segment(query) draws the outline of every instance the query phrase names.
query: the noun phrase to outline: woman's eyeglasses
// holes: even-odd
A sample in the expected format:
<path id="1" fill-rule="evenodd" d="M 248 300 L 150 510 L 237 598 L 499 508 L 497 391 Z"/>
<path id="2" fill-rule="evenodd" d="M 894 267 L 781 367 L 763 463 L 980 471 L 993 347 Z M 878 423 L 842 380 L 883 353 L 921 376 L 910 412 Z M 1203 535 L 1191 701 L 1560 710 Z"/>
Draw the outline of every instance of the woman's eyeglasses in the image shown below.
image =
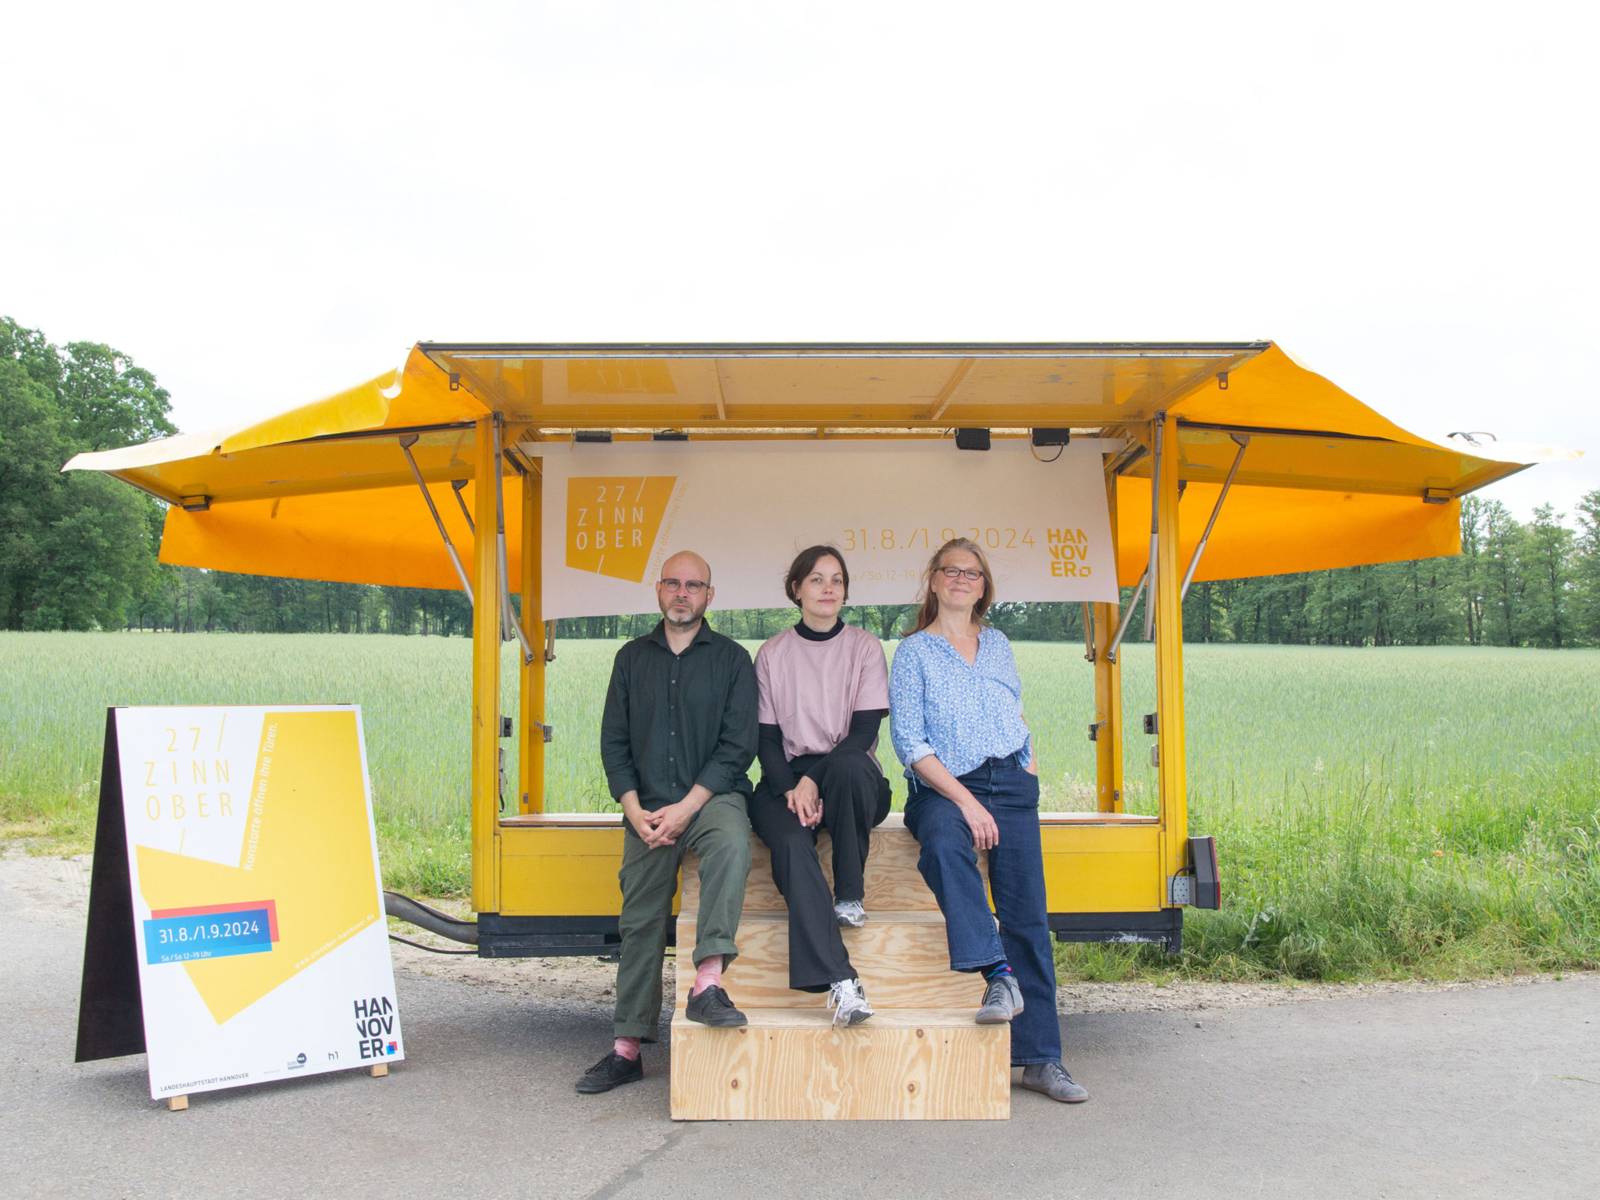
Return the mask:
<path id="1" fill-rule="evenodd" d="M 666 578 L 659 581 L 658 587 L 673 593 L 684 591 L 692 595 L 697 595 L 705 591 L 709 585 L 706 581 L 692 580 L 684 581 L 673 578 Z"/>
<path id="2" fill-rule="evenodd" d="M 984 578 L 984 572 L 980 569 L 966 569 L 950 566 L 945 566 L 937 569 L 949 580 L 964 579 L 971 582 L 975 582 Z"/>

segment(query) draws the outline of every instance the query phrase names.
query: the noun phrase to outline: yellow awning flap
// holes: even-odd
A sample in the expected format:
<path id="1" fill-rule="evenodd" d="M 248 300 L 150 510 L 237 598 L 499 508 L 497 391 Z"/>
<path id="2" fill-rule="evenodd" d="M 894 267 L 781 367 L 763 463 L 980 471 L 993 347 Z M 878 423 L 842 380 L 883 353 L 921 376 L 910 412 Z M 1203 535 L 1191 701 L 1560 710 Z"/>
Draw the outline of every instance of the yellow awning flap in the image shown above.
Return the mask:
<path id="1" fill-rule="evenodd" d="M 1249 443 L 1196 578 L 1224 579 L 1457 553 L 1459 497 L 1549 455 L 1523 451 L 1518 460 L 1485 457 L 1483 446 L 1440 445 L 1399 427 L 1269 343 L 867 346 L 416 346 L 401 369 L 245 428 L 77 456 L 65 469 L 104 470 L 169 502 L 162 561 L 221 570 L 401 586 L 457 587 L 457 580 L 399 442 L 404 436 L 452 536 L 465 555 L 473 544 L 451 484 L 470 502 L 475 419 L 499 413 L 506 443 L 537 455 L 537 443 L 599 428 L 627 438 L 670 428 L 698 437 L 782 436 L 815 439 L 822 454 L 829 436 L 946 436 L 950 426 L 984 425 L 1003 437 L 1046 425 L 1141 439 L 1157 411 L 1179 416 L 1180 475 L 1188 483 L 1181 509 L 1186 558 L 1243 440 Z M 1118 486 L 1120 577 L 1130 585 L 1142 570 L 1148 541 L 1150 454 L 1137 444 Z M 513 578 L 519 551 L 517 481 L 508 474 L 506 509 Z"/>
<path id="2" fill-rule="evenodd" d="M 217 505 L 205 513 L 168 509 L 159 558 L 170 564 L 261 575 L 393 586 L 457 589 L 460 585 L 417 486 L 411 485 L 342 493 L 333 504 L 328 496 L 300 496 Z M 453 541 L 469 563 L 473 537 L 449 484 L 429 483 L 430 495 Z M 506 481 L 506 528 L 510 578 L 520 577 L 521 511 L 516 484 Z M 474 484 L 467 483 L 461 495 L 469 513 L 474 502 Z"/>
<path id="3" fill-rule="evenodd" d="M 80 454 L 67 463 L 63 470 L 96 470 L 112 474 L 173 504 L 193 507 L 273 496 L 334 493 L 411 481 L 410 471 L 393 438 L 370 439 L 375 432 L 467 424 L 487 411 L 466 389 L 451 389 L 447 376 L 414 349 L 401 370 L 392 370 L 349 389 L 242 428 L 179 436 L 121 449 Z M 428 478 L 466 477 L 453 469 L 452 455 L 433 453 L 444 441 L 433 435 L 414 450 Z"/>

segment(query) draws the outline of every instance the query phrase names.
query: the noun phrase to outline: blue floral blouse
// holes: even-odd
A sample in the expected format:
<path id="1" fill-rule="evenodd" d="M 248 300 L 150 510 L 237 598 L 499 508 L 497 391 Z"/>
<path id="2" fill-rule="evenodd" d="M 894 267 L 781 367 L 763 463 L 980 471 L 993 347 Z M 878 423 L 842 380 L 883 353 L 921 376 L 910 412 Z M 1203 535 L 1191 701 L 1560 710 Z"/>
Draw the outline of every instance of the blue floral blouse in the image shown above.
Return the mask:
<path id="1" fill-rule="evenodd" d="M 982 628 L 975 662 L 970 666 L 947 640 L 924 629 L 902 640 L 894 654 L 890 675 L 891 742 L 909 777 L 914 777 L 911 765 L 932 753 L 955 776 L 965 775 L 992 757 L 1002 757 L 1020 751 L 1024 767 L 1031 761 L 1031 738 L 1022 718 L 1020 679 L 1008 639 L 998 629 Z"/>

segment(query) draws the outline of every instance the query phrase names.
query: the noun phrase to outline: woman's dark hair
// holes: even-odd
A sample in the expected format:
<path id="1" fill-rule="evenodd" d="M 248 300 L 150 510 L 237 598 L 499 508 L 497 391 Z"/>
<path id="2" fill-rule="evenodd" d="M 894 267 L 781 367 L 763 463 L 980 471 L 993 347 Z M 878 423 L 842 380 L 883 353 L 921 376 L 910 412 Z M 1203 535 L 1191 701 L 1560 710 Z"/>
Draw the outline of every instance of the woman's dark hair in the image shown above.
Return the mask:
<path id="1" fill-rule="evenodd" d="M 801 551 L 792 562 L 785 579 L 785 590 L 789 600 L 799 607 L 798 588 L 815 568 L 818 561 L 825 557 L 831 557 L 838 562 L 844 585 L 844 600 L 848 601 L 849 585 L 849 572 L 842 553 L 832 545 L 821 544 L 811 546 Z"/>

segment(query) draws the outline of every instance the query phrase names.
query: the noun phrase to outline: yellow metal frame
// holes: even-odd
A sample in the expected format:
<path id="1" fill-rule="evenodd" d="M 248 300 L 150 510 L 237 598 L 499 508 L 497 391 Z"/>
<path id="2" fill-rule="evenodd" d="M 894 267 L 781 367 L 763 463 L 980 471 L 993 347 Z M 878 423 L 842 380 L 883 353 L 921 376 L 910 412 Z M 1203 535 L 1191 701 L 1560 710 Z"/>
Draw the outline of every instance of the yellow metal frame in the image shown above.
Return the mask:
<path id="1" fill-rule="evenodd" d="M 544 639 L 542 634 L 541 565 L 541 527 L 542 475 L 538 462 L 531 462 L 521 479 L 523 549 L 521 565 L 521 620 L 526 639 L 539 650 L 531 662 L 524 660 L 520 671 L 519 740 L 519 811 L 523 813 L 544 812 L 544 769 L 546 705 Z"/>
<path id="2" fill-rule="evenodd" d="M 1159 812 L 1161 836 L 1159 885 L 1164 893 L 1167 879 L 1185 869 L 1187 849 L 1187 807 L 1183 699 L 1181 585 L 1185 565 L 1179 554 L 1179 489 L 1180 459 L 1176 417 L 1159 414 L 1151 430 L 1159 429 L 1167 453 L 1162 455 L 1156 486 L 1157 521 L 1156 562 L 1151 564 L 1154 574 L 1147 603 L 1155 603 L 1157 679 L 1157 761 L 1160 799 Z"/>
<path id="3" fill-rule="evenodd" d="M 497 477 L 502 467 L 497 450 L 497 416 L 485 416 L 476 422 L 473 456 L 476 480 L 474 522 L 475 531 L 472 575 L 474 598 L 473 635 L 473 693 L 470 776 L 471 780 L 470 821 L 472 856 L 472 899 L 476 912 L 497 912 L 500 901 L 499 805 L 500 661 L 499 567 L 495 537 L 497 522 L 496 489 L 482 484 Z"/>
<path id="4" fill-rule="evenodd" d="M 1095 678 L 1095 724 L 1097 795 L 1097 811 L 1118 814 L 1124 811 L 1123 786 L 1123 739 L 1122 694 L 1120 659 L 1111 653 L 1112 643 L 1121 614 L 1120 606 L 1115 602 L 1089 605 L 1094 633 L 1092 647 Z M 1117 491 L 1115 474 L 1107 474 L 1108 511 L 1115 555 L 1117 522 Z"/>
<path id="5" fill-rule="evenodd" d="M 1149 913 L 1170 907 L 1168 879 L 1186 868 L 1187 810 L 1184 796 L 1179 531 L 1177 512 L 1179 455 L 1165 454 L 1157 487 L 1157 645 L 1160 807 L 1156 817 L 1126 815 L 1123 800 L 1123 728 L 1121 664 L 1109 650 L 1121 611 L 1116 603 L 1092 605 L 1095 696 L 1097 812 L 1043 816 L 1041 830 L 1049 910 L 1054 913 Z M 614 876 L 623 846 L 619 815 L 547 812 L 544 794 L 545 663 L 542 652 L 521 668 L 518 736 L 521 753 L 520 799 L 515 816 L 498 818 L 499 790 L 494 764 L 499 723 L 499 591 L 493 572 L 494 491 L 486 486 L 476 490 L 475 594 L 490 601 L 478 604 L 474 623 L 473 896 L 475 909 L 508 917 L 608 917 L 621 910 Z M 521 479 L 522 527 L 521 586 L 524 630 L 533 646 L 542 647 L 540 608 L 540 478 L 535 464 Z M 477 479 L 490 478 L 494 429 L 488 419 L 478 422 Z M 1176 446 L 1176 420 L 1164 413 L 1140 432 L 1152 444 L 1159 421 L 1168 446 Z M 1115 531 L 1117 478 L 1108 473 L 1106 486 Z M 571 730 L 567 736 L 597 736 L 597 731 Z"/>

